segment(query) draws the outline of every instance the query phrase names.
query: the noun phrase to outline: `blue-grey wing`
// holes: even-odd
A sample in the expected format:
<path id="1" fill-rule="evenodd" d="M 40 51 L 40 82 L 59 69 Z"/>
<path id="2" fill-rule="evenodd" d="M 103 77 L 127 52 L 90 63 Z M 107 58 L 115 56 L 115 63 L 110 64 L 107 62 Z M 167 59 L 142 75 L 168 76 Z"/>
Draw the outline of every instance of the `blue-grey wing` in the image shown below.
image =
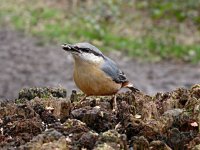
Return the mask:
<path id="1" fill-rule="evenodd" d="M 109 76 L 117 83 L 124 83 L 128 81 L 127 77 L 126 76 L 117 66 L 114 61 L 113 61 L 107 57 L 104 58 L 105 62 L 102 66 L 102 70 Z"/>

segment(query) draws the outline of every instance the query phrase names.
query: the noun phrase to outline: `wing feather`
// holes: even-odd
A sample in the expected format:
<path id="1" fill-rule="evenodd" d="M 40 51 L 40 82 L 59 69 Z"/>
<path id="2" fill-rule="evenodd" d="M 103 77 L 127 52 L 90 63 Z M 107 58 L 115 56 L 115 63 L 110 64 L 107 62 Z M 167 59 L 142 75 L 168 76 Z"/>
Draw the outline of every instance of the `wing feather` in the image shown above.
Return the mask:
<path id="1" fill-rule="evenodd" d="M 120 70 L 117 66 L 115 62 L 107 57 L 103 58 L 105 59 L 105 63 L 103 64 L 102 69 L 106 74 L 110 76 L 113 80 L 114 81 L 117 83 L 123 83 L 128 82 L 128 80 L 126 76 L 123 71 Z"/>

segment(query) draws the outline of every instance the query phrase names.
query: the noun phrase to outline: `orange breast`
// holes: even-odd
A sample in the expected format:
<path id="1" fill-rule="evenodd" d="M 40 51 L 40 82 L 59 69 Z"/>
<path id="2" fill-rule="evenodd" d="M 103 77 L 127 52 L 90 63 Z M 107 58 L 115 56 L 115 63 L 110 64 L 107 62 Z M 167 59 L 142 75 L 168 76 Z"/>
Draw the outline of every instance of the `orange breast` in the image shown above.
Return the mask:
<path id="1" fill-rule="evenodd" d="M 86 95 L 111 95 L 117 93 L 119 89 L 120 89 L 122 85 L 117 83 L 113 81 L 111 77 L 107 76 L 99 67 L 92 64 L 84 64 L 86 65 L 80 64 L 82 65 L 78 64 L 75 63 L 74 76 L 74 80 L 78 88 L 83 91 Z"/>

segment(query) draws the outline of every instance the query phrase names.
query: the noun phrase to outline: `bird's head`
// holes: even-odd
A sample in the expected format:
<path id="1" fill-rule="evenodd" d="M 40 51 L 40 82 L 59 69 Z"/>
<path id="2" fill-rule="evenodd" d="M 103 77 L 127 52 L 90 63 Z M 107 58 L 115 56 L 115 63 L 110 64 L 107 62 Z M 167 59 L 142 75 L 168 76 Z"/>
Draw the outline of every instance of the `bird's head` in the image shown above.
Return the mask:
<path id="1" fill-rule="evenodd" d="M 75 44 L 63 44 L 62 47 L 65 51 L 70 52 L 73 56 L 75 60 L 76 61 L 83 62 L 96 63 L 100 63 L 104 60 L 104 56 L 102 52 L 99 49 L 92 45 L 88 43 L 77 43 Z"/>

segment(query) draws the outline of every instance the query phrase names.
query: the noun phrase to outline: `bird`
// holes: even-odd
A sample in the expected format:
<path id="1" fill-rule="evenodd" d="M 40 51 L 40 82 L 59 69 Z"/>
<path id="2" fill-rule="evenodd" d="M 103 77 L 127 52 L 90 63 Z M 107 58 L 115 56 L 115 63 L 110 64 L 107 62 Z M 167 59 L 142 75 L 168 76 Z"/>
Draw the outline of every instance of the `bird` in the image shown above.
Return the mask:
<path id="1" fill-rule="evenodd" d="M 114 112 L 117 108 L 116 95 L 121 88 L 127 88 L 134 92 L 138 92 L 139 90 L 132 85 L 129 81 L 124 72 L 120 70 L 115 62 L 111 59 L 103 54 L 98 48 L 91 44 L 86 42 L 82 42 L 84 43 L 67 44 L 63 44 L 62 46 L 63 50 L 67 51 L 67 52 L 71 53 L 74 59 L 74 70 L 73 75 L 74 81 L 76 85 L 85 95 L 85 96 L 81 101 L 85 99 L 89 96 L 103 96 L 114 95 L 113 108 Z"/>

